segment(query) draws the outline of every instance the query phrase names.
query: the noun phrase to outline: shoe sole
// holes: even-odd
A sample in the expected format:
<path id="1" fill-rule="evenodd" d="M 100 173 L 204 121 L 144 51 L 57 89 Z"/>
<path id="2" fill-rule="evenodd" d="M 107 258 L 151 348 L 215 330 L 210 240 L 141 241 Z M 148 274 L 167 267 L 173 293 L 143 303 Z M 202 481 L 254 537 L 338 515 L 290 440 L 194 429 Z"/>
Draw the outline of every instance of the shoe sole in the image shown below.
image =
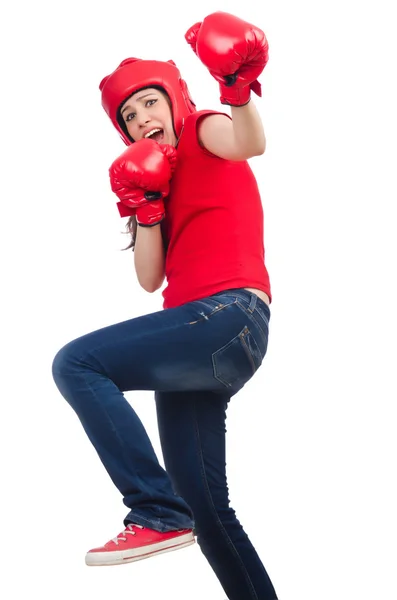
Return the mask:
<path id="1" fill-rule="evenodd" d="M 176 539 L 174 544 L 169 546 L 170 540 L 147 546 L 123 551 L 99 552 L 87 553 L 85 560 L 86 566 L 113 566 L 137 561 L 149 558 L 157 555 L 187 547 L 195 543 L 195 537 L 191 534 L 187 534 Z"/>

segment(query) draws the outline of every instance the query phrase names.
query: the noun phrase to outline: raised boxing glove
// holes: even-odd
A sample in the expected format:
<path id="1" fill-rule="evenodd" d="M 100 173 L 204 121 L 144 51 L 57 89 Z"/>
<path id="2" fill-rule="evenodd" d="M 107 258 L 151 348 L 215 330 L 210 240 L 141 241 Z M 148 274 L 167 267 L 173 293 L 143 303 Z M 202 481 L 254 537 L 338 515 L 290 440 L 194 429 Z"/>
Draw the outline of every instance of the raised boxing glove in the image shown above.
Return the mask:
<path id="1" fill-rule="evenodd" d="M 219 11 L 209 15 L 201 22 L 195 24 L 185 33 L 185 38 L 200 59 L 220 85 L 221 103 L 236 106 L 243 106 L 249 102 L 251 90 L 261 97 L 261 85 L 257 79 L 262 72 L 268 61 L 268 43 L 264 32 L 257 27 L 229 13 Z"/>
<path id="2" fill-rule="evenodd" d="M 109 170 L 111 189 L 116 194 L 120 201 L 118 205 L 120 216 L 127 216 L 136 215 L 138 224 L 144 226 L 154 226 L 165 217 L 164 200 L 169 193 L 171 178 L 176 165 L 176 150 L 173 146 L 165 144 L 161 145 L 150 139 L 143 139 L 130 145 L 112 164 Z"/>

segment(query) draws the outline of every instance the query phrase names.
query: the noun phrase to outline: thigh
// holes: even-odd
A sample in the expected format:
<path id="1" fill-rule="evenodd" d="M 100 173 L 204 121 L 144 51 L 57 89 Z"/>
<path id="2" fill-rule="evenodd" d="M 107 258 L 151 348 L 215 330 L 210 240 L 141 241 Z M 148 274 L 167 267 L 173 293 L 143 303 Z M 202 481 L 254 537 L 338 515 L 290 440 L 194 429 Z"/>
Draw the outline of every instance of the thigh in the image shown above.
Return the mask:
<path id="1" fill-rule="evenodd" d="M 194 326 L 202 317 L 203 305 L 193 302 L 176 308 L 158 311 L 96 330 L 67 343 L 57 354 L 55 361 L 58 367 L 77 374 L 86 369 L 111 379 L 121 391 L 140 390 L 162 390 L 211 389 L 220 387 L 213 375 L 211 355 L 218 346 L 217 326 L 213 320 L 210 327 Z"/>
<path id="2" fill-rule="evenodd" d="M 263 333 L 254 333 L 255 327 L 235 296 L 226 296 L 219 298 L 212 297 L 188 303 L 176 308 L 159 311 L 94 331 L 71 342 L 61 352 L 61 356 L 111 379 L 121 391 L 140 390 L 181 391 L 207 391 L 236 393 L 252 376 L 260 365 L 266 349 L 267 340 Z"/>

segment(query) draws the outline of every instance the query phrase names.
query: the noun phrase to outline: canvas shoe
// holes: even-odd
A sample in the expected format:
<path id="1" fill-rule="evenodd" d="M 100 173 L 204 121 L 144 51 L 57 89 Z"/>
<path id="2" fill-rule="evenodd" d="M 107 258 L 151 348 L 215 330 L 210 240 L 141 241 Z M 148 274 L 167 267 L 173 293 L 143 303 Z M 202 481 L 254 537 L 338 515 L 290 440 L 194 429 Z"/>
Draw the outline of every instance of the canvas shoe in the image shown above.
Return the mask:
<path id="1" fill-rule="evenodd" d="M 159 532 L 137 524 L 131 523 L 119 535 L 108 542 L 103 546 L 92 549 L 86 554 L 85 561 L 88 566 L 98 566 L 117 565 L 144 559 L 167 552 L 183 548 L 195 543 L 194 533 L 192 529 L 175 530 L 166 532 Z"/>

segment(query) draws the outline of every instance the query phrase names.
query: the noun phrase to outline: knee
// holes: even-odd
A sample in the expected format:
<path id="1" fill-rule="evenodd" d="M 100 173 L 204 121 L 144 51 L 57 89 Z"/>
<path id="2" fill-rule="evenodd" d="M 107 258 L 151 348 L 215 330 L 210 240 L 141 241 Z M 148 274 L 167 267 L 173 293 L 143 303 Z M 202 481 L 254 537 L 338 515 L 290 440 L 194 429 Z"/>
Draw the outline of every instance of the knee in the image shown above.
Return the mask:
<path id="1" fill-rule="evenodd" d="M 52 376 L 58 388 L 60 388 L 61 382 L 74 376 L 77 372 L 81 363 L 80 355 L 76 347 L 77 346 L 76 341 L 71 341 L 61 348 L 56 354 L 52 362 Z"/>

